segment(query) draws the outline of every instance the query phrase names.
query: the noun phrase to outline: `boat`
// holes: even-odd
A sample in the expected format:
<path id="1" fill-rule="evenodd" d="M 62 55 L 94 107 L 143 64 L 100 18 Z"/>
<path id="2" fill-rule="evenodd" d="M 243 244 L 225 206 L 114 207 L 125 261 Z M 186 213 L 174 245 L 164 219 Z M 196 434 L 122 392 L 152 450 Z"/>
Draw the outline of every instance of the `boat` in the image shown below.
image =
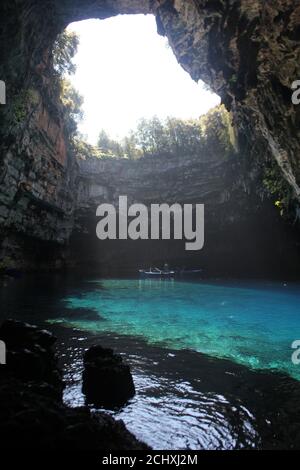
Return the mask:
<path id="1" fill-rule="evenodd" d="M 199 268 L 195 269 L 177 268 L 173 270 L 167 269 L 161 269 L 154 267 L 156 268 L 143 269 L 139 269 L 139 273 L 141 277 L 156 278 L 171 278 L 179 276 L 179 277 L 184 276 L 199 276 L 203 271 L 203 269 Z"/>
<path id="2" fill-rule="evenodd" d="M 162 270 L 158 268 L 154 268 L 154 269 L 151 268 L 147 270 L 140 269 L 139 272 L 139 273 L 141 277 L 156 278 L 171 278 L 175 276 L 176 274 L 176 272 L 172 270 Z"/>

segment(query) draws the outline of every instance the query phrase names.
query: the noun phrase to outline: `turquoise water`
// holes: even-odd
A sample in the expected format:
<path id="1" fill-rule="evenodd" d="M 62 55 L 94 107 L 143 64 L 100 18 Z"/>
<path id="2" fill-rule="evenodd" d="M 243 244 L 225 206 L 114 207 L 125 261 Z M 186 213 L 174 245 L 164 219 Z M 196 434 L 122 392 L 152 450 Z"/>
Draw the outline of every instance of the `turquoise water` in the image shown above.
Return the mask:
<path id="1" fill-rule="evenodd" d="M 64 306 L 70 309 L 70 316 L 55 319 L 50 322 L 61 322 L 75 328 L 93 332 L 113 332 L 119 334 L 141 337 L 150 343 L 174 349 L 190 349 L 217 357 L 226 358 L 254 369 L 273 369 L 285 372 L 300 381 L 300 367 L 292 363 L 291 357 L 293 352 L 291 345 L 294 340 L 300 339 L 300 285 L 266 284 L 189 282 L 165 280 L 98 280 L 89 282 L 89 289 L 80 291 L 63 299 Z M 96 319 L 88 320 L 76 312 L 72 318 L 73 309 L 89 309 L 96 313 Z"/>

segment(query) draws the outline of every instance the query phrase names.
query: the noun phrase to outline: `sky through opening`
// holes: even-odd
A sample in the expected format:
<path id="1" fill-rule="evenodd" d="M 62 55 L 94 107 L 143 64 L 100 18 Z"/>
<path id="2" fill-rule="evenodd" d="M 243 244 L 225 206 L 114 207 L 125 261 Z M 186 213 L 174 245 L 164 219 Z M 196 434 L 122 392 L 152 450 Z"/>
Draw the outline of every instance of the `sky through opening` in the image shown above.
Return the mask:
<path id="1" fill-rule="evenodd" d="M 84 118 L 78 128 L 91 144 L 96 144 L 99 131 L 103 128 L 114 138 L 122 138 L 135 126 L 141 117 L 151 118 L 155 115 L 162 119 L 170 116 L 184 119 L 197 118 L 221 102 L 219 97 L 205 89 L 202 82 L 195 83 L 178 63 L 166 39 L 157 34 L 155 18 L 151 15 L 126 15 L 103 20 L 88 20 L 70 24 L 68 30 L 76 31 L 80 37 L 78 53 L 74 59 L 77 69 L 75 75 L 71 77 L 72 83 L 84 98 L 83 110 Z"/>

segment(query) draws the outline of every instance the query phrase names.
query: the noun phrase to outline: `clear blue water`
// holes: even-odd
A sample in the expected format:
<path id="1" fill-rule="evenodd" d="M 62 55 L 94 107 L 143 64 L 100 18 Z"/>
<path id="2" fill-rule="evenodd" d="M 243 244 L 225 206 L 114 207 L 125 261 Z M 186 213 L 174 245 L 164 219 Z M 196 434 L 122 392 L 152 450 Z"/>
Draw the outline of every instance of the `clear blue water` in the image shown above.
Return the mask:
<path id="1" fill-rule="evenodd" d="M 50 322 L 61 322 L 69 326 L 92 332 L 108 332 L 139 337 L 144 339 L 151 344 L 158 344 L 163 347 L 177 349 L 190 349 L 217 357 L 226 358 L 254 369 L 272 369 L 285 372 L 300 381 L 300 367 L 292 363 L 291 357 L 293 352 L 291 345 L 294 340 L 300 339 L 300 284 L 289 285 L 278 283 L 225 283 L 191 282 L 164 280 L 130 280 L 97 280 L 89 282 L 89 289 L 76 292 L 63 298 L 64 306 L 70 309 L 70 316 L 54 319 Z M 98 315 L 99 319 L 88 320 L 77 314 L 72 319 L 72 309 L 90 309 Z"/>
<path id="2" fill-rule="evenodd" d="M 299 421 L 300 367 L 292 363 L 292 342 L 300 337 L 300 283 L 289 284 L 260 281 L 188 281 L 116 279 L 93 279 L 61 273 L 48 275 L 26 276 L 17 280 L 6 280 L 0 288 L 0 322 L 6 318 L 16 318 L 51 330 L 57 338 L 56 348 L 65 379 L 64 401 L 70 406 L 80 406 L 86 404 L 82 389 L 83 352 L 95 343 L 112 348 L 130 365 L 137 393 L 122 409 L 105 411 L 122 420 L 132 433 L 155 449 L 224 449 L 299 448 Z M 273 374 L 273 370 L 284 372 L 289 375 Z M 232 361 L 221 361 L 216 358 L 227 358 Z M 265 369 L 264 374 L 254 369 Z M 210 355 L 203 355 L 193 351 L 199 351 Z"/>

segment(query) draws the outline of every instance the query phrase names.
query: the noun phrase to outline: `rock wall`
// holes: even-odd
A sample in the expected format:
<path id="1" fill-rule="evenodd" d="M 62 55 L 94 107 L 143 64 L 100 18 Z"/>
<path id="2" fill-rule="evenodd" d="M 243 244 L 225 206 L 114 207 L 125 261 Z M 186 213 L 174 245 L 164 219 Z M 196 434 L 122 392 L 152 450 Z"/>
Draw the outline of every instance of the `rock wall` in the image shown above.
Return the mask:
<path id="1" fill-rule="evenodd" d="M 17 3 L 3 0 L 0 6 L 0 79 L 5 81 L 7 86 L 7 105 L 0 107 L 0 179 L 1 183 L 0 206 L 0 235 L 2 263 L 10 265 L 24 263 L 30 265 L 33 258 L 44 256 L 47 267 L 52 259 L 54 265 L 62 265 L 64 253 L 61 249 L 68 242 L 75 223 L 74 213 L 77 209 L 78 168 L 74 156 L 70 153 L 58 97 L 52 86 L 52 72 L 51 49 L 56 37 L 70 22 L 90 18 L 105 18 L 119 14 L 136 13 L 150 13 L 156 16 L 159 33 L 167 36 L 180 65 L 196 80 L 201 78 L 217 93 L 233 114 L 241 153 L 244 157 L 244 184 L 248 185 L 255 174 L 254 168 L 269 161 L 277 161 L 283 178 L 287 181 L 296 201 L 300 199 L 299 176 L 299 158 L 300 152 L 299 135 L 300 107 L 291 103 L 291 83 L 300 78 L 299 41 L 300 0 L 104 0 L 21 0 Z M 188 189 L 183 181 L 183 190 Z"/>
<path id="2" fill-rule="evenodd" d="M 300 77 L 300 34 L 299 30 L 300 16 L 300 2 L 296 0 L 262 0 L 218 1 L 194 0 L 164 2 L 157 12 L 161 33 L 167 35 L 173 50 L 179 62 L 191 75 L 195 80 L 201 79 L 208 83 L 216 93 L 220 95 L 227 108 L 233 112 L 241 146 L 250 153 L 249 158 L 256 159 L 274 158 L 280 167 L 282 174 L 293 190 L 294 196 L 300 201 L 299 157 L 300 153 L 299 134 L 300 107 L 292 104 L 291 95 L 291 84 Z"/>
<path id="3" fill-rule="evenodd" d="M 136 160 L 121 159 L 113 158 L 103 159 L 91 158 L 79 161 L 77 216 L 83 210 L 91 210 L 94 214 L 96 208 L 100 203 L 105 202 L 116 204 L 120 195 L 127 195 L 129 203 L 138 202 L 147 205 L 158 203 L 204 203 L 210 208 L 215 207 L 229 199 L 234 183 L 232 169 L 236 162 L 235 158 L 224 158 L 217 151 L 215 155 L 183 155 L 176 157 L 147 157 Z"/>
<path id="4" fill-rule="evenodd" d="M 74 229 L 71 237 L 67 262 L 90 270 L 94 268 L 99 274 L 99 268 L 105 273 L 136 273 L 137 268 L 160 265 L 167 261 L 174 266 L 204 266 L 207 275 L 272 276 L 296 275 L 300 258 L 300 252 L 297 243 L 297 232 L 282 222 L 278 211 L 271 200 L 262 201 L 253 190 L 250 194 L 243 178 L 243 168 L 240 155 L 222 156 L 220 150 L 213 155 L 197 155 L 189 156 L 146 158 L 135 161 L 120 159 L 99 160 L 95 157 L 79 161 L 78 196 Z M 97 206 L 104 202 L 112 203 L 118 210 L 119 196 L 128 196 L 128 205 L 135 203 L 143 203 L 149 208 L 151 204 L 173 203 L 188 204 L 205 204 L 205 241 L 204 250 L 186 252 L 185 241 L 169 240 L 136 240 L 113 240 L 99 241 L 96 235 L 96 226 L 99 219 L 96 215 Z"/>
<path id="5" fill-rule="evenodd" d="M 47 246 L 40 246 L 39 241 L 49 242 L 49 246 L 56 245 L 59 253 L 59 246 L 63 246 L 69 238 L 73 227 L 73 215 L 76 199 L 74 190 L 77 172 L 77 164 L 75 159 L 71 157 L 67 150 L 67 142 L 62 121 L 51 113 L 38 92 L 30 90 L 20 108 L 16 111 L 25 116 L 21 123 L 18 122 L 18 116 L 12 115 L 17 124 L 13 127 L 12 133 L 7 137 L 9 142 L 2 154 L 0 179 L 1 183 L 0 200 L 0 241 L 2 241 L 2 261 L 3 265 L 18 266 L 21 262 L 30 267 L 31 261 L 35 265 L 34 252 L 39 256 L 46 255 Z M 25 246 L 28 239 L 36 240 L 29 252 L 27 261 L 24 258 L 24 244 L 24 236 L 26 237 Z M 46 266 L 49 261 L 46 256 Z"/>

